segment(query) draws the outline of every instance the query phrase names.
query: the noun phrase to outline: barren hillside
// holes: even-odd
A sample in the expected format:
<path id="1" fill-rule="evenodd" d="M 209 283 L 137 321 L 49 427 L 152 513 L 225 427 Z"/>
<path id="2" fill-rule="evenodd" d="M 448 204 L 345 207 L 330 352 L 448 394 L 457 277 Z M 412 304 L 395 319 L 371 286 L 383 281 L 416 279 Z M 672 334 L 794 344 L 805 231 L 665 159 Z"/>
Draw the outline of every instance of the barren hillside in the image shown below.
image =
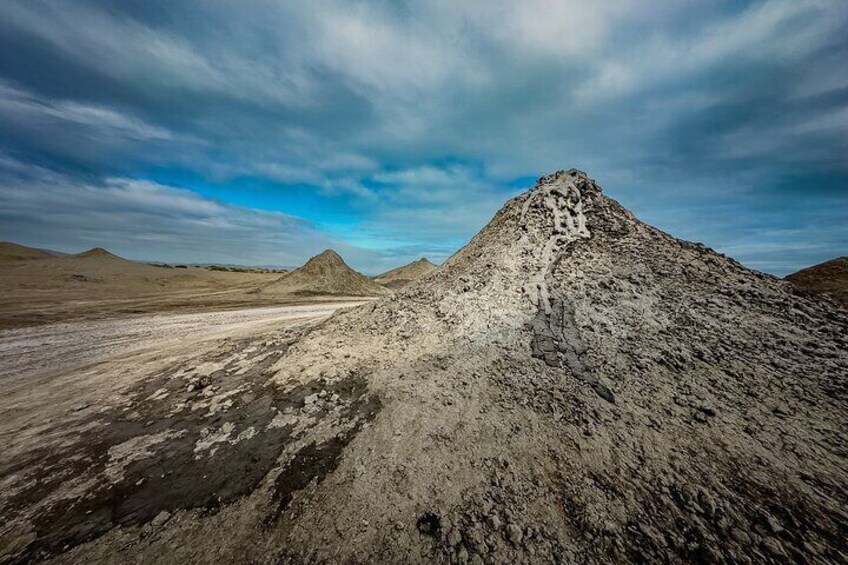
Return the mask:
<path id="1" fill-rule="evenodd" d="M 177 310 L 199 310 L 240 307 L 250 305 L 269 305 L 280 302 L 273 298 L 259 296 L 255 293 L 259 287 L 278 278 L 278 274 L 229 273 L 213 272 L 204 268 L 167 268 L 126 260 L 99 247 L 74 255 L 40 256 L 5 262 L 0 275 L 0 329 L 42 324 L 71 319 L 90 319 L 138 313 Z"/>
<path id="2" fill-rule="evenodd" d="M 432 275 L 374 303 L 341 313 L 312 329 L 229 343 L 212 357 L 195 358 L 156 372 L 106 399 L 94 410 L 63 413 L 40 425 L 39 445 L 11 445 L 0 458 L 2 546 L 11 560 L 55 557 L 57 562 L 151 562 L 165 555 L 176 562 L 389 563 L 845 562 L 848 486 L 845 439 L 848 374 L 848 316 L 813 297 L 800 296 L 789 283 L 749 270 L 701 245 L 680 241 L 635 219 L 583 174 L 572 170 L 543 177 L 533 189 L 510 201 L 474 239 Z"/>

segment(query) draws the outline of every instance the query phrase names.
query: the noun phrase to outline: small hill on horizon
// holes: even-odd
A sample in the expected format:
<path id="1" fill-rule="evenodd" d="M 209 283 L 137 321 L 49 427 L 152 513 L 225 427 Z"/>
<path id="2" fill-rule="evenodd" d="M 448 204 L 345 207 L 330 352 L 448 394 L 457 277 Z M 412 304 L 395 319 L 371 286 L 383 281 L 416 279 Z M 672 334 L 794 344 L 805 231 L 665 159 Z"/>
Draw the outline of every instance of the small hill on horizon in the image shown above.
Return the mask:
<path id="1" fill-rule="evenodd" d="M 262 293 L 308 296 L 324 295 L 341 296 L 379 296 L 387 294 L 389 291 L 366 276 L 350 268 L 339 254 L 329 249 L 309 259 L 302 267 L 285 274 L 275 281 L 267 285 L 262 289 Z"/>
<path id="2" fill-rule="evenodd" d="M 76 254 L 70 255 L 70 257 L 80 259 L 96 258 L 109 259 L 114 259 L 124 261 L 131 261 L 112 253 L 101 247 L 95 247 Z"/>
<path id="3" fill-rule="evenodd" d="M 375 282 L 388 288 L 395 289 L 403 287 L 435 271 L 438 267 L 425 258 L 423 258 L 373 277 Z"/>
<path id="4" fill-rule="evenodd" d="M 827 294 L 844 306 L 848 306 L 848 257 L 842 256 L 798 271 L 785 277 L 789 281 L 804 292 L 812 294 Z"/>
<path id="5" fill-rule="evenodd" d="M 26 261 L 43 259 L 56 257 L 58 254 L 44 249 L 34 248 L 10 242 L 0 242 L 0 262 L 15 261 Z"/>

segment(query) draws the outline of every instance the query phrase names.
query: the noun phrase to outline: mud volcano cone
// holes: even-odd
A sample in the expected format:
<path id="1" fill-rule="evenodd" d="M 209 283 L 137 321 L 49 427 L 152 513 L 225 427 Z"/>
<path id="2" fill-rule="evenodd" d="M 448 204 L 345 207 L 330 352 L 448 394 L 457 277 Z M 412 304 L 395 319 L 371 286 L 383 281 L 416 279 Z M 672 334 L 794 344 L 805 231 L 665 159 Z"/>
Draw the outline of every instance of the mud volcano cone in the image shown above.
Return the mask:
<path id="1" fill-rule="evenodd" d="M 98 412 L 97 438 L 118 434 L 121 446 L 146 445 L 117 476 L 81 470 L 73 443 L 51 459 L 76 461 L 64 467 L 81 500 L 49 498 L 18 509 L 9 524 L 29 546 L 53 552 L 73 544 L 66 561 L 154 562 L 167 555 L 180 562 L 393 563 L 844 562 L 848 502 L 845 439 L 848 372 L 848 318 L 829 301 L 800 294 L 792 284 L 751 270 L 699 244 L 680 241 L 635 219 L 584 174 L 573 169 L 542 177 L 534 188 L 509 202 L 468 245 L 435 271 L 384 298 L 338 314 L 310 329 L 282 332 L 278 338 L 233 341 L 213 360 L 217 369 L 196 384 L 209 393 L 185 390 L 206 359 L 159 371 L 140 387 L 132 406 Z M 192 496 L 170 497 L 165 518 L 158 507 L 119 514 L 149 484 L 186 486 Z M 129 409 L 156 423 L 140 439 L 119 436 L 132 426 L 103 424 L 109 417 L 120 423 Z M 164 457 L 183 457 L 196 476 L 168 478 L 156 465 Z M 340 260 L 328 256 L 297 271 L 312 282 Z M 214 485 L 204 481 L 205 468 L 216 469 Z M 150 470 L 157 482 L 136 482 Z M 100 453 L 122 452 L 106 443 Z M 82 526 L 65 518 L 76 511 Z M 288 274 L 278 282 L 296 288 Z"/>
<path id="2" fill-rule="evenodd" d="M 508 203 L 487 226 L 436 273 L 384 300 L 338 316 L 302 340 L 281 366 L 280 383 L 297 375 L 362 375 L 383 408 L 346 448 L 334 473 L 298 496 L 303 505 L 287 528 L 293 540 L 287 555 L 357 560 L 483 562 L 737 561 L 838 560 L 844 557 L 846 468 L 841 430 L 845 428 L 848 320 L 826 304 L 798 295 L 789 283 L 752 271 L 700 244 L 681 241 L 637 220 L 584 174 L 571 169 L 543 177 L 533 189 Z"/>

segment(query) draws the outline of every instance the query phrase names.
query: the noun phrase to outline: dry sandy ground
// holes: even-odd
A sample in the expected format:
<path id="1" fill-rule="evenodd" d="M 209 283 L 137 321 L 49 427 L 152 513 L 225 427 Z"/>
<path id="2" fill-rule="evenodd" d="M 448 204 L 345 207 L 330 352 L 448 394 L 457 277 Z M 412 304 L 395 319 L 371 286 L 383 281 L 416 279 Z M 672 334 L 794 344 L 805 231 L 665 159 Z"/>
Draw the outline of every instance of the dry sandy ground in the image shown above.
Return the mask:
<path id="1" fill-rule="evenodd" d="M 170 268 L 129 261 L 98 248 L 77 255 L 51 256 L 40 250 L 0 242 L 0 330 L 70 321 L 94 320 L 155 313 L 193 313 L 273 306 L 310 304 L 315 302 L 344 301 L 350 297 L 379 296 L 389 292 L 368 278 L 350 269 L 336 253 L 328 251 L 311 260 L 306 266 L 286 276 L 270 272 L 221 272 L 200 267 Z"/>
<path id="2" fill-rule="evenodd" d="M 308 304 L 316 301 L 345 300 L 342 292 L 335 292 L 332 299 L 301 296 L 266 288 L 280 278 L 280 273 L 220 272 L 197 267 L 179 268 L 164 268 L 126 260 L 99 249 L 76 255 L 18 260 L 4 259 L 0 253 L 0 330 L 68 321 L 93 320 L 153 313 L 191 313 L 283 305 Z M 8 248 L 11 244 L 2 244 L 0 251 Z"/>
<path id="3" fill-rule="evenodd" d="M 163 274 L 160 279 L 125 276 L 123 272 L 113 280 L 76 280 L 69 278 L 75 276 L 38 264 L 39 270 L 29 266 L 5 267 L 0 275 L 0 329 L 4 329 L 66 321 L 93 320 L 111 317 L 160 312 L 198 312 L 293 303 L 298 301 L 277 296 L 259 296 L 254 292 L 256 288 L 273 280 L 280 275 L 244 273 L 214 273 L 198 268 L 176 271 L 144 266 L 155 274 Z"/>

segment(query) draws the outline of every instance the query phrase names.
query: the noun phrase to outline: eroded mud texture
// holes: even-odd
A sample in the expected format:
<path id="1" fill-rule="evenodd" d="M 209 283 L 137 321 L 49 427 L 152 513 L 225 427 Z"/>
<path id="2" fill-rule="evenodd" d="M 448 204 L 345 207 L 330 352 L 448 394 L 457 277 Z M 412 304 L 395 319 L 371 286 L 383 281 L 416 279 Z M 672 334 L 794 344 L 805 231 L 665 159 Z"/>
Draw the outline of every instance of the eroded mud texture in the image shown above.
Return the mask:
<path id="1" fill-rule="evenodd" d="M 379 409 L 379 399 L 367 395 L 364 378 L 353 376 L 330 384 L 321 379 L 284 389 L 268 382 L 270 368 L 285 355 L 288 343 L 256 346 L 244 341 L 206 363 L 221 367 L 200 375 L 189 365 L 176 366 L 151 378 L 129 394 L 128 403 L 84 420 L 75 439 L 64 446 L 38 449 L 19 461 L 0 469 L 0 476 L 22 486 L 4 503 L 4 515 L 29 527 L 27 548 L 8 562 L 24 562 L 44 558 L 91 540 L 118 526 L 125 527 L 163 519 L 181 509 L 200 508 L 210 512 L 254 491 L 272 469 L 290 442 L 307 436 L 313 427 L 331 424 L 340 430 L 327 440 L 312 442 L 297 451 L 274 480 L 274 495 L 281 513 L 294 492 L 333 471 L 343 448 L 355 436 L 364 421 L 372 418 Z"/>

